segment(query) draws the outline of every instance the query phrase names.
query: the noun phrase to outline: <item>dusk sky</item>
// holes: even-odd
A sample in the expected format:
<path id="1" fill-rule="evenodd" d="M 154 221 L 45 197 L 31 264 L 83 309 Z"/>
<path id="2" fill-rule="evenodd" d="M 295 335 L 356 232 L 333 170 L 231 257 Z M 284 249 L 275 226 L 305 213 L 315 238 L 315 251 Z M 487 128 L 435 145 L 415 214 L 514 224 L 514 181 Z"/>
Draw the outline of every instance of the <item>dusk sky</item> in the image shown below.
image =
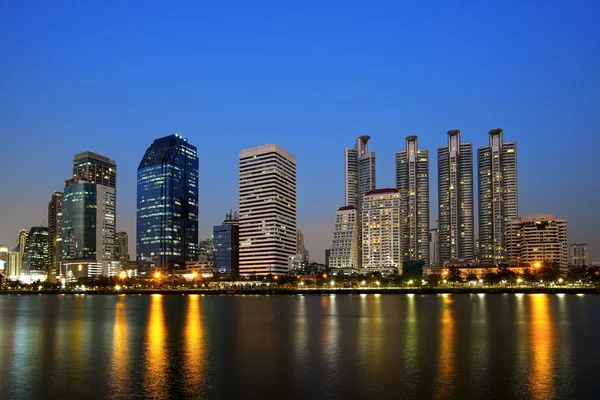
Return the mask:
<path id="1" fill-rule="evenodd" d="M 50 193 L 64 190 L 64 180 L 70 177 L 73 154 L 90 150 L 117 161 L 118 179 L 117 229 L 130 233 L 130 254 L 135 257 L 136 169 L 147 147 L 157 138 L 178 132 L 198 148 L 200 161 L 200 237 L 207 237 L 229 209 L 237 209 L 238 154 L 241 149 L 274 141 L 296 156 L 298 181 L 298 227 L 304 231 L 311 258 L 321 263 L 331 242 L 335 210 L 344 204 L 343 148 L 353 146 L 357 135 L 371 135 L 370 148 L 377 153 L 377 187 L 394 187 L 394 152 L 403 149 L 405 136 L 418 134 L 420 147 L 430 148 L 431 220 L 437 216 L 437 147 L 444 146 L 448 129 L 461 129 L 463 140 L 473 142 L 475 148 L 486 145 L 490 128 L 503 127 L 505 141 L 518 141 L 519 214 L 555 214 L 568 219 L 569 242 L 588 242 L 592 261 L 600 261 L 600 164 L 598 160 L 600 140 L 600 1 L 525 1 L 512 3 L 476 1 L 384 2 L 176 2 L 38 2 L 7 0 L 0 7 L 0 244 L 15 245 L 18 229 L 46 223 Z"/>

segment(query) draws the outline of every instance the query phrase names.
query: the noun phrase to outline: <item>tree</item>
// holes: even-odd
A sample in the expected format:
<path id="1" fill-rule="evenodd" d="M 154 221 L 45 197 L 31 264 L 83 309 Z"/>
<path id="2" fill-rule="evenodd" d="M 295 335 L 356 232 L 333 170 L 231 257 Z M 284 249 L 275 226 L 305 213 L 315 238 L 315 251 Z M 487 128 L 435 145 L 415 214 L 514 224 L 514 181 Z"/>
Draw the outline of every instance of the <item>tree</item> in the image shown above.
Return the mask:
<path id="1" fill-rule="evenodd" d="M 473 273 L 469 273 L 466 278 L 467 282 L 470 282 L 477 281 L 478 277 Z"/>
<path id="2" fill-rule="evenodd" d="M 461 273 L 459 268 L 450 268 L 450 270 L 447 279 L 449 282 L 456 283 L 462 283 L 463 281 Z"/>
<path id="3" fill-rule="evenodd" d="M 433 287 L 437 287 L 441 281 L 442 279 L 440 275 L 435 273 L 433 274 L 431 274 L 427 275 L 426 279 L 428 286 Z"/>

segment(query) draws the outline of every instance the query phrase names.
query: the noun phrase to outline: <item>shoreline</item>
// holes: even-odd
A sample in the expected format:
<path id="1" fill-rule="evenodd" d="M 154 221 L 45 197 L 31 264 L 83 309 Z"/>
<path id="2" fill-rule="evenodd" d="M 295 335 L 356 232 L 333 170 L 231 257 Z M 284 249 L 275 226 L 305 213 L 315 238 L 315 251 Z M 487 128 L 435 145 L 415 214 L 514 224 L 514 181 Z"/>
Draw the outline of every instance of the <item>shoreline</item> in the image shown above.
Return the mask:
<path id="1" fill-rule="evenodd" d="M 362 294 L 394 294 L 398 295 L 413 294 L 596 294 L 600 294 L 600 287 L 579 287 L 575 288 L 563 287 L 538 287 L 534 288 L 528 287 L 492 287 L 488 288 L 355 288 L 344 288 L 334 289 L 330 288 L 308 289 L 201 289 L 158 289 L 136 290 L 123 290 L 119 291 L 109 290 L 63 291 L 53 291 L 43 290 L 39 291 L 7 290 L 0 291 L 0 295 L 38 295 L 42 294 L 61 295 L 70 294 L 75 295 L 79 294 L 100 295 L 151 295 L 155 294 L 168 295 L 188 295 L 193 294 L 212 295 L 322 295 L 341 294 L 345 295 Z"/>

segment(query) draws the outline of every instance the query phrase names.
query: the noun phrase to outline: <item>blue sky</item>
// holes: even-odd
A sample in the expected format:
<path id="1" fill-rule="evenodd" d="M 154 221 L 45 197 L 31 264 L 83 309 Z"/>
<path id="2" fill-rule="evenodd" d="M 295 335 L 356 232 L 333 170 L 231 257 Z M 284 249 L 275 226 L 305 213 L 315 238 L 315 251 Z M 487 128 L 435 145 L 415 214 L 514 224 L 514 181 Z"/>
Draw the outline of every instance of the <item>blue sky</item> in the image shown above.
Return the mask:
<path id="1" fill-rule="evenodd" d="M 600 4 L 594 1 L 497 3 L 484 1 L 363 2 L 149 2 L 46 2 L 4 1 L 0 6 L 0 189 L 0 243 L 14 243 L 19 228 L 41 224 L 52 190 L 62 190 L 74 153 L 89 150 L 111 157 L 118 162 L 118 228 L 130 232 L 130 244 L 134 244 L 136 167 L 147 148 L 155 138 L 178 132 L 200 149 L 200 233 L 208 235 L 213 225 L 220 223 L 227 209 L 237 207 L 237 155 L 242 148 L 275 141 L 298 158 L 298 225 L 305 231 L 312 258 L 322 262 L 324 249 L 330 245 L 334 211 L 343 204 L 343 147 L 351 147 L 359 134 L 371 134 L 370 148 L 377 152 L 378 187 L 394 186 L 394 151 L 402 150 L 405 135 L 418 134 L 421 146 L 431 150 L 431 216 L 437 215 L 436 148 L 445 144 L 445 131 L 461 128 L 463 140 L 485 146 L 489 128 L 504 127 L 506 140 L 519 142 L 520 214 L 553 213 L 568 218 L 570 241 L 588 241 L 593 259 L 600 261 L 599 166 L 596 157 L 600 143 Z"/>

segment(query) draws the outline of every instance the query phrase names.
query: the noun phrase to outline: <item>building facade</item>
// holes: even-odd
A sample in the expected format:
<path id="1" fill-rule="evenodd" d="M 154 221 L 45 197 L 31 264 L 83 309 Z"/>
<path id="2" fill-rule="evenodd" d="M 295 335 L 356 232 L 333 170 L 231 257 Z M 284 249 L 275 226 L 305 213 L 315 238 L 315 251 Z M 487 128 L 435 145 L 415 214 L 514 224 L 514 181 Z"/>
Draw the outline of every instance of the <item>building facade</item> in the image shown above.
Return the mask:
<path id="1" fill-rule="evenodd" d="M 447 133 L 448 145 L 438 148 L 438 207 L 439 229 L 439 262 L 446 263 L 457 261 L 474 260 L 474 187 L 473 164 L 473 143 L 461 143 L 460 130 L 452 130 Z"/>
<path id="2" fill-rule="evenodd" d="M 362 232 L 362 271 L 367 272 L 378 270 L 393 269 L 402 274 L 402 237 L 401 193 L 396 188 L 372 190 L 363 196 L 363 210 L 361 218 Z"/>
<path id="3" fill-rule="evenodd" d="M 422 261 L 429 265 L 429 233 L 430 229 L 429 212 L 429 158 L 427 149 L 418 149 L 418 136 L 407 136 L 406 141 L 406 150 L 396 153 L 396 188 L 400 191 L 401 225 L 401 234 L 402 262 Z"/>
<path id="4" fill-rule="evenodd" d="M 558 218 L 553 215 L 534 215 L 530 216 L 525 216 L 509 221 L 507 232 L 507 261 L 511 264 L 518 264 L 522 263 L 533 264 L 544 262 L 558 263 L 562 267 L 566 267 L 568 263 L 567 220 L 563 218 Z"/>
<path id="5" fill-rule="evenodd" d="M 502 129 L 498 128 L 489 131 L 489 145 L 478 149 L 478 184 L 479 206 L 479 259 L 481 263 L 496 265 L 506 263 L 507 259 L 506 242 L 506 234 L 509 222 L 518 218 L 518 188 L 517 165 L 517 146 L 515 142 L 504 142 Z"/>
<path id="6" fill-rule="evenodd" d="M 158 268 L 167 272 L 185 268 L 185 262 L 196 261 L 198 256 L 198 175 L 199 167 L 196 147 L 188 143 L 187 139 L 177 135 L 170 135 L 154 141 L 144 154 L 137 171 L 137 231 L 136 238 L 138 263 L 142 273 L 148 273 L 150 268 Z"/>
<path id="7" fill-rule="evenodd" d="M 358 273 L 360 269 L 359 250 L 360 242 L 359 238 L 360 230 L 360 218 L 356 207 L 352 206 L 340 207 L 336 213 L 334 228 L 332 245 L 330 249 L 329 259 L 327 264 L 334 274 L 347 274 Z"/>
<path id="8" fill-rule="evenodd" d="M 51 196 L 48 206 L 48 252 L 49 256 L 48 265 L 48 280 L 52 282 L 55 281 L 57 275 L 60 274 L 60 263 L 62 259 L 62 192 L 54 192 Z"/>
<path id="9" fill-rule="evenodd" d="M 213 226 L 213 244 L 214 248 L 213 257 L 213 262 L 214 274 L 217 276 L 226 276 L 236 278 L 239 276 L 239 215 L 235 212 L 229 212 L 221 226 Z"/>
<path id="10" fill-rule="evenodd" d="M 48 227 L 32 227 L 29 231 L 26 242 L 24 251 L 21 274 L 21 282 L 30 283 L 39 280 L 46 280 L 48 268 Z"/>
<path id="11" fill-rule="evenodd" d="M 569 245 L 568 255 L 569 259 L 569 266 L 576 267 L 583 267 L 588 265 L 588 243 L 575 243 Z"/>
<path id="12" fill-rule="evenodd" d="M 439 233 L 439 229 L 435 228 L 430 230 L 429 240 L 430 254 L 430 265 L 435 266 L 440 265 L 440 248 Z"/>
<path id="13" fill-rule="evenodd" d="M 294 156 L 276 144 L 273 143 L 242 150 L 239 156 L 240 251 L 240 273 L 244 275 L 287 274 L 289 267 L 289 258 L 296 255 L 297 244 L 296 225 L 296 161 Z"/>
<path id="14" fill-rule="evenodd" d="M 376 171 L 375 152 L 368 149 L 368 143 L 370 136 L 364 135 L 357 138 L 356 143 L 354 148 L 345 148 L 345 206 L 355 206 L 360 214 L 362 196 L 366 193 L 376 188 Z"/>
<path id="15" fill-rule="evenodd" d="M 129 261 L 129 257 L 128 244 L 129 238 L 127 232 L 123 231 L 115 233 L 115 260 L 120 261 Z"/>

